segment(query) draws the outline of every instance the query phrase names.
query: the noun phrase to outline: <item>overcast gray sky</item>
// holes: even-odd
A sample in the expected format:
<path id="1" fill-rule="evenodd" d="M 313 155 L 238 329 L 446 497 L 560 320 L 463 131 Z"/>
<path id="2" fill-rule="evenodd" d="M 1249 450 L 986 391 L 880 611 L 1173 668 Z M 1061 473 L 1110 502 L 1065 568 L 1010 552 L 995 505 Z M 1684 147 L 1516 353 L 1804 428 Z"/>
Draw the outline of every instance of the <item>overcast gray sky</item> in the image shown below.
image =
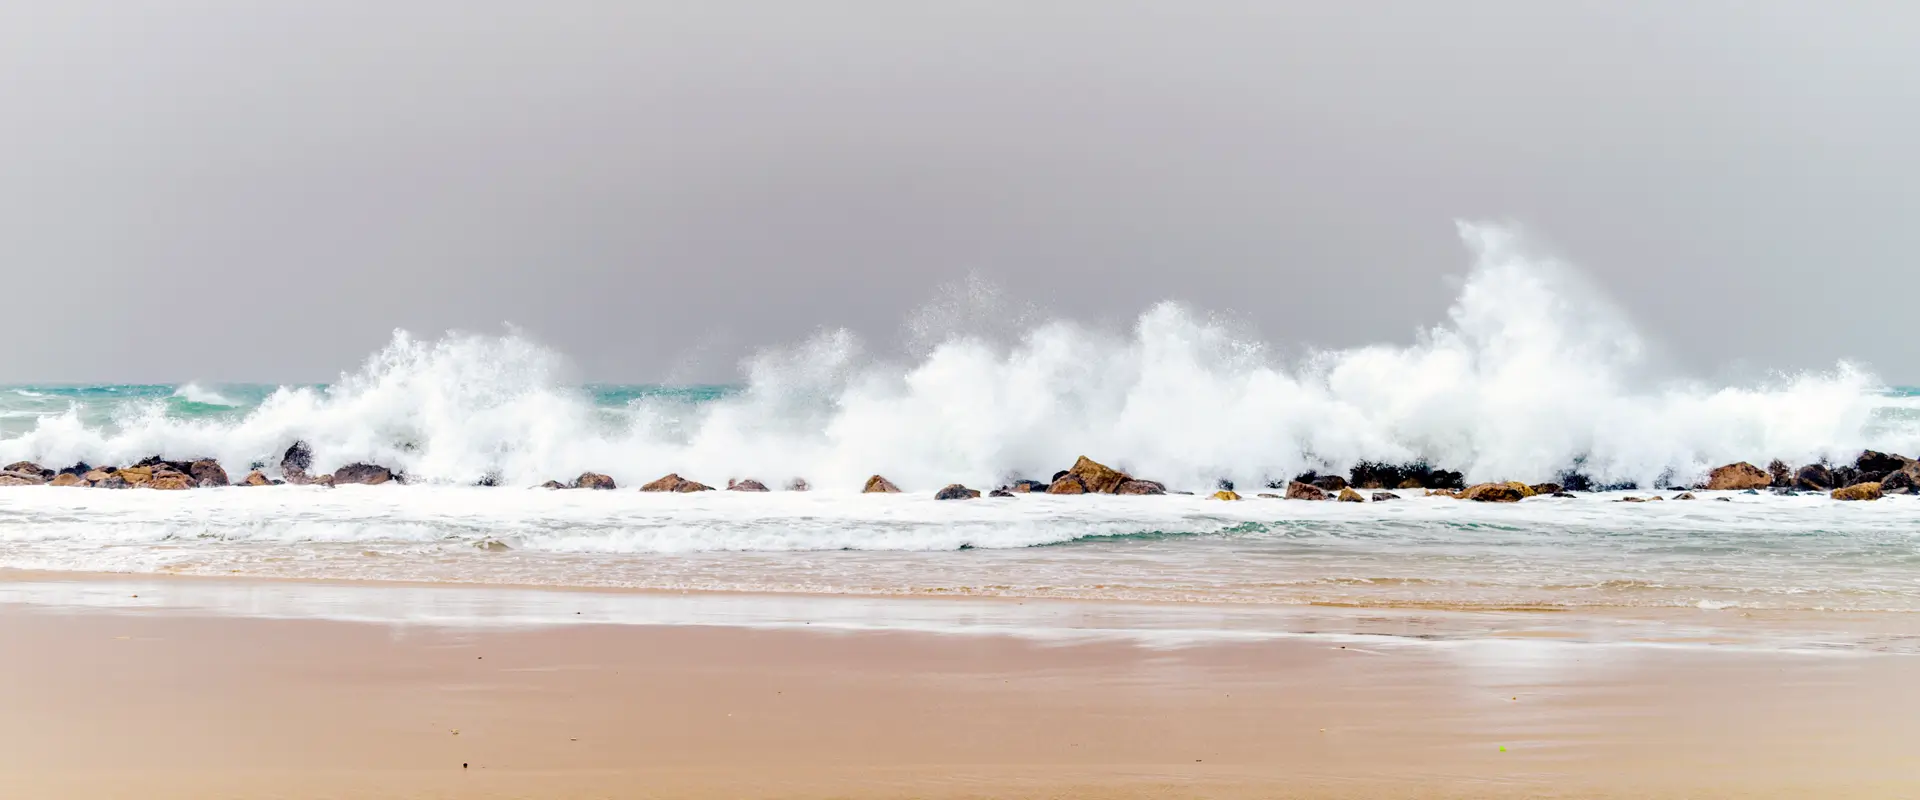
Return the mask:
<path id="1" fill-rule="evenodd" d="M 1697 374 L 1735 363 L 1799 369 L 1857 357 L 1893 381 L 1920 382 L 1920 346 L 1910 328 L 1920 227 L 1920 5 L 1891 2 L 1245 2 L 668 2 L 0 0 L 0 256 L 8 334 L 0 381 L 324 380 L 355 366 L 396 328 L 494 330 L 511 321 L 570 356 L 588 380 L 731 379 L 739 355 L 838 325 L 884 340 L 943 284 L 976 273 L 1060 315 L 1120 323 L 1165 297 L 1237 314 L 1273 341 L 1328 346 L 1406 340 L 1440 320 L 1466 262 L 1454 219 L 1516 219 L 1609 287 L 1646 333 Z"/>

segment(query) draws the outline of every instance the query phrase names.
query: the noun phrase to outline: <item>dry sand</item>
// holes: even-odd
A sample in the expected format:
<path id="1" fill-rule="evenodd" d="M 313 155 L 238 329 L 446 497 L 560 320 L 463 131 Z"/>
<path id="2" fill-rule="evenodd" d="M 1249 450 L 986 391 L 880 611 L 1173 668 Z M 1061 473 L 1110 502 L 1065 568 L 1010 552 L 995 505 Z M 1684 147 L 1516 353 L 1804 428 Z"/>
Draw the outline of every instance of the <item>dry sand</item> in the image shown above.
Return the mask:
<path id="1" fill-rule="evenodd" d="M 1920 660 L 1905 656 L 1804 654 L 1523 642 L 1346 644 L 1303 638 L 1158 649 L 1121 642 L 1051 644 L 1012 637 L 700 627 L 578 626 L 523 630 L 417 627 L 0 606 L 0 798 L 859 798 L 1692 797 L 1920 797 Z"/>

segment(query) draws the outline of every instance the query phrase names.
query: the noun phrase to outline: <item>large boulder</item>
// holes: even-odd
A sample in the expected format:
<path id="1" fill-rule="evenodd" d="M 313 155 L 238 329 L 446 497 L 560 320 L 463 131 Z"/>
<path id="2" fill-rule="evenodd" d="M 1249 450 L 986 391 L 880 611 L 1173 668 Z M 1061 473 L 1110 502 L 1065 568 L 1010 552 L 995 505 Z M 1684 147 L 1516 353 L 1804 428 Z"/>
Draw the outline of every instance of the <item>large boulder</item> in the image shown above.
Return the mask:
<path id="1" fill-rule="evenodd" d="M 250 472 L 242 481 L 242 485 L 256 487 L 273 485 L 272 480 L 267 477 L 262 471 L 256 469 Z"/>
<path id="2" fill-rule="evenodd" d="M 578 488 L 600 490 L 617 490 L 617 484 L 614 479 L 605 474 L 590 472 L 583 472 L 572 484 L 573 488 Z"/>
<path id="3" fill-rule="evenodd" d="M 161 490 L 184 490 L 193 488 L 196 484 L 192 477 L 186 473 L 170 470 L 156 472 L 151 480 L 147 482 L 146 488 Z"/>
<path id="4" fill-rule="evenodd" d="M 1157 481 L 1136 480 L 1127 480 L 1118 486 L 1115 493 L 1121 495 L 1166 495 L 1166 488 Z"/>
<path id="5" fill-rule="evenodd" d="M 226 470 L 214 459 L 201 459 L 191 463 L 187 472 L 194 480 L 197 485 L 203 487 L 222 487 L 230 485 L 230 480 Z"/>
<path id="6" fill-rule="evenodd" d="M 28 476 L 37 477 L 42 481 L 51 480 L 57 472 L 30 461 L 19 461 L 0 469 L 0 472 L 12 473 L 24 477 Z"/>
<path id="7" fill-rule="evenodd" d="M 1046 493 L 1060 495 L 1076 495 L 1090 493 L 1085 481 L 1079 476 L 1070 474 L 1061 474 L 1046 488 Z"/>
<path id="8" fill-rule="evenodd" d="M 1366 502 L 1364 498 L 1350 487 L 1344 487 L 1339 490 L 1338 495 L 1336 499 L 1340 502 L 1362 503 Z"/>
<path id="9" fill-rule="evenodd" d="M 768 492 L 769 490 L 766 485 L 756 480 L 749 478 L 750 479 L 738 480 L 729 479 L 727 489 L 728 491 L 751 492 Z"/>
<path id="10" fill-rule="evenodd" d="M 1336 475 L 1322 475 L 1303 482 L 1309 483 L 1327 492 L 1338 492 L 1348 488 L 1348 483 L 1343 477 Z"/>
<path id="11" fill-rule="evenodd" d="M 1880 483 L 1862 483 L 1834 490 L 1831 494 L 1832 499 L 1844 501 L 1867 501 L 1880 499 L 1883 495 Z"/>
<path id="12" fill-rule="evenodd" d="M 354 463 L 340 468 L 332 474 L 331 485 L 357 484 L 370 485 L 380 485 L 394 480 L 394 476 L 387 468 L 377 465 L 362 463 Z"/>
<path id="13" fill-rule="evenodd" d="M 1836 487 L 1835 478 L 1831 470 L 1821 464 L 1812 464 L 1800 468 L 1795 474 L 1793 488 L 1810 491 L 1829 491 Z"/>
<path id="14" fill-rule="evenodd" d="M 114 475 L 129 486 L 136 487 L 144 485 L 152 480 L 154 472 L 153 466 L 133 466 L 119 469 Z"/>
<path id="15" fill-rule="evenodd" d="M 1483 483 L 1468 488 L 1459 495 L 1461 499 L 1479 502 L 1517 502 L 1533 495 L 1531 487 L 1516 481 L 1497 483 Z"/>
<path id="16" fill-rule="evenodd" d="M 1901 469 L 1891 472 L 1880 482 L 1883 494 L 1920 494 L 1920 462 L 1908 464 Z"/>
<path id="17" fill-rule="evenodd" d="M 884 477 L 876 474 L 870 477 L 863 488 L 862 493 L 900 493 L 900 489 Z"/>
<path id="18" fill-rule="evenodd" d="M 1087 493 L 1115 494 L 1122 483 L 1131 480 L 1131 476 L 1096 462 L 1082 455 L 1066 473 L 1081 478 Z"/>
<path id="19" fill-rule="evenodd" d="M 1772 483 L 1772 476 L 1767 472 L 1747 462 L 1738 462 L 1716 468 L 1711 471 L 1705 488 L 1709 490 L 1722 491 L 1737 491 L 1751 489 L 1768 488 Z"/>
<path id="20" fill-rule="evenodd" d="M 938 491 L 934 496 L 936 500 L 946 500 L 977 499 L 981 497 L 981 491 L 970 489 L 960 484 L 951 484 Z"/>
<path id="21" fill-rule="evenodd" d="M 1318 501 L 1327 499 L 1327 493 L 1318 487 L 1311 484 L 1298 481 L 1293 481 L 1286 486 L 1285 499 Z"/>
<path id="22" fill-rule="evenodd" d="M 689 493 L 712 490 L 713 487 L 694 481 L 683 478 L 676 473 L 671 473 L 652 482 L 647 483 L 639 489 L 643 492 L 662 492 Z"/>
<path id="23" fill-rule="evenodd" d="M 52 486 L 84 486 L 87 484 L 81 476 L 71 473 L 61 472 L 48 484 Z"/>
<path id="24" fill-rule="evenodd" d="M 1854 465 L 1861 473 L 1883 475 L 1902 469 L 1914 461 L 1903 456 L 1868 450 L 1863 452 L 1858 456 Z"/>
<path id="25" fill-rule="evenodd" d="M 295 479 L 305 477 L 312 464 L 312 453 L 305 441 L 296 441 L 284 452 L 280 464 L 282 474 L 291 482 L 296 482 Z"/>

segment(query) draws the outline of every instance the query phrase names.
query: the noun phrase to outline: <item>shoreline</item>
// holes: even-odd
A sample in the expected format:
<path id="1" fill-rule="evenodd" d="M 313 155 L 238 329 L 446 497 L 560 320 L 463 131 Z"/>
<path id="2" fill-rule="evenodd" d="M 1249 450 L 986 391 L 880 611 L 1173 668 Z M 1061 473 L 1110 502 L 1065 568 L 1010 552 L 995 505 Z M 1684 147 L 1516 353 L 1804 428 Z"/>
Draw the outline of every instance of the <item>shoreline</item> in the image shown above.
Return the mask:
<path id="1" fill-rule="evenodd" d="M 162 800 L 222 796 L 426 798 L 443 797 L 1083 798 L 1668 797 L 1887 797 L 1920 792 L 1920 760 L 1908 745 L 1920 731 L 1920 696 L 1904 690 L 1920 663 L 1881 654 L 1803 653 L 1716 647 L 1586 647 L 1517 638 L 1434 642 L 1405 637 L 1206 639 L 1171 646 L 1144 640 L 1031 637 L 981 629 L 964 637 L 904 627 L 586 624 L 490 627 L 146 611 L 2 603 L 0 616 L 0 796 Z"/>

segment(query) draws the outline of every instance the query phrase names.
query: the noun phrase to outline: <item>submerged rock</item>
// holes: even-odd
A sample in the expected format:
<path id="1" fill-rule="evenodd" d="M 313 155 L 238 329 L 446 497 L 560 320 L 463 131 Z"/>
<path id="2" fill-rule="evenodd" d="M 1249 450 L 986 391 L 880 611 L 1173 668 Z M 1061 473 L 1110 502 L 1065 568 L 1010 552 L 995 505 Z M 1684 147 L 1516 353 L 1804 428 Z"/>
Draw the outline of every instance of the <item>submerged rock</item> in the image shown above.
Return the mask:
<path id="1" fill-rule="evenodd" d="M 672 473 L 642 486 L 639 491 L 646 492 L 660 492 L 689 493 L 712 490 L 713 487 L 694 481 L 683 478 L 676 473 Z"/>
<path id="2" fill-rule="evenodd" d="M 729 479 L 727 491 L 753 492 L 769 492 L 768 487 L 759 481 L 750 478 L 737 481 Z"/>
<path id="3" fill-rule="evenodd" d="M 1043 493 L 1047 491 L 1049 484 L 1029 479 L 1019 479 L 1012 482 L 1006 489 L 1012 493 Z"/>
<path id="4" fill-rule="evenodd" d="M 1343 487 L 1339 491 L 1337 498 L 1338 502 L 1365 503 L 1365 499 L 1351 488 L 1347 487 Z"/>
<path id="5" fill-rule="evenodd" d="M 1774 478 L 1763 470 L 1747 462 L 1739 462 L 1712 469 L 1705 487 L 1707 490 L 1722 491 L 1734 491 L 1763 488 L 1770 486 Z"/>
<path id="6" fill-rule="evenodd" d="M 569 488 L 567 484 L 562 483 L 556 480 L 549 480 L 535 488 L 542 488 L 552 490 L 560 490 Z"/>
<path id="7" fill-rule="evenodd" d="M 1293 481 L 1286 486 L 1285 499 L 1317 501 L 1326 499 L 1327 495 L 1325 491 L 1313 485 L 1297 481 Z"/>
<path id="8" fill-rule="evenodd" d="M 1883 495 L 1880 483 L 1861 483 L 1834 490 L 1830 495 L 1834 500 L 1847 501 L 1867 501 L 1880 499 Z"/>
<path id="9" fill-rule="evenodd" d="M 935 493 L 935 500 L 977 499 L 981 497 L 981 491 L 971 489 L 959 484 L 950 484 Z"/>
<path id="10" fill-rule="evenodd" d="M 1117 488 L 1115 493 L 1121 495 L 1166 495 L 1166 489 L 1163 485 L 1156 481 L 1139 480 L 1135 479 L 1123 482 Z"/>
<path id="11" fill-rule="evenodd" d="M 380 485 L 394 480 L 394 476 L 389 469 L 378 465 L 362 463 L 354 463 L 340 468 L 333 473 L 329 485 L 355 484 L 370 485 Z"/>
<path id="12" fill-rule="evenodd" d="M 1381 502 L 1401 499 L 1400 496 L 1391 492 L 1380 491 L 1371 493 L 1371 501 L 1376 502 Z"/>
<path id="13" fill-rule="evenodd" d="M 1565 499 L 1578 497 L 1575 494 L 1565 491 L 1561 491 L 1550 494 L 1550 496 L 1554 498 L 1560 498 Z"/>
<path id="14" fill-rule="evenodd" d="M 335 486 L 337 482 L 336 476 L 332 474 L 325 474 L 309 479 L 306 485 L 310 485 L 331 488 Z"/>
<path id="15" fill-rule="evenodd" d="M 1255 497 L 1267 499 L 1282 499 L 1281 495 L 1272 493 L 1258 493 Z"/>
<path id="16" fill-rule="evenodd" d="M 1479 502 L 1517 502 L 1534 494 L 1528 485 L 1515 481 L 1497 483 L 1483 483 L 1468 488 L 1459 495 L 1461 499 Z"/>
<path id="17" fill-rule="evenodd" d="M 1237 501 L 1242 499 L 1240 495 L 1231 490 L 1219 490 L 1211 495 L 1209 499 L 1228 501 Z"/>
<path id="18" fill-rule="evenodd" d="M 870 477 L 863 488 L 862 493 L 900 493 L 900 489 L 884 477 L 876 474 Z"/>
<path id="19" fill-rule="evenodd" d="M 207 488 L 228 486 L 231 482 L 228 474 L 216 460 L 210 459 L 201 459 L 191 463 L 187 471 L 198 486 Z"/>
<path id="20" fill-rule="evenodd" d="M 810 485 L 805 479 L 795 477 L 786 484 L 785 489 L 788 491 L 805 492 L 810 490 Z"/>
<path id="21" fill-rule="evenodd" d="M 1672 499 L 1677 500 L 1694 500 L 1698 498 L 1690 492 L 1684 492 L 1677 495 Z"/>
<path id="22" fill-rule="evenodd" d="M 1826 466 L 1818 464 L 1803 466 L 1796 472 L 1793 487 L 1797 489 L 1813 491 L 1828 491 L 1836 487 L 1834 476 Z"/>
<path id="23" fill-rule="evenodd" d="M 598 490 L 617 490 L 617 483 L 613 478 L 605 474 L 590 472 L 583 472 L 572 484 L 574 488 Z"/>
<path id="24" fill-rule="evenodd" d="M 1006 489 L 996 489 L 988 493 L 988 497 L 995 498 L 1009 498 L 1016 497 L 1014 493 Z"/>

